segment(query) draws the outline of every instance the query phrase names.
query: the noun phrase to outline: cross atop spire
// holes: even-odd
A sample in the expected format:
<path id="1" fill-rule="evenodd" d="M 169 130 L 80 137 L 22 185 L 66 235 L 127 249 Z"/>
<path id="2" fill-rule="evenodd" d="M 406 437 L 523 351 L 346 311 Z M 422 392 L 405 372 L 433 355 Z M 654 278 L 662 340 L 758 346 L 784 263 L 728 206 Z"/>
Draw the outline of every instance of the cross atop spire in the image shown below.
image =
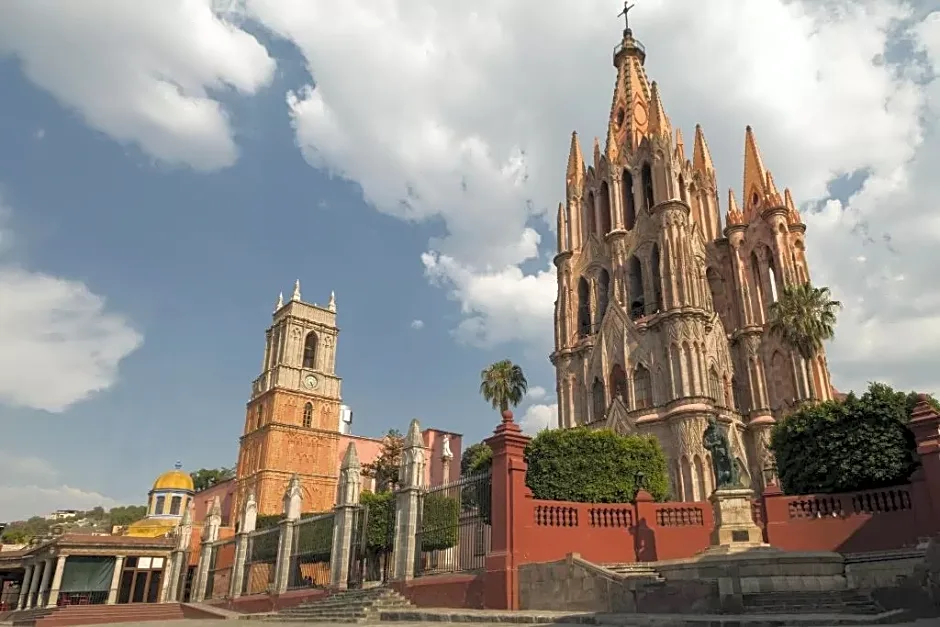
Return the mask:
<path id="1" fill-rule="evenodd" d="M 625 24 L 625 31 L 630 31 L 629 22 L 629 13 L 632 8 L 634 8 L 635 4 L 629 4 L 627 0 L 624 1 L 623 10 L 618 15 L 617 17 L 623 17 Z"/>

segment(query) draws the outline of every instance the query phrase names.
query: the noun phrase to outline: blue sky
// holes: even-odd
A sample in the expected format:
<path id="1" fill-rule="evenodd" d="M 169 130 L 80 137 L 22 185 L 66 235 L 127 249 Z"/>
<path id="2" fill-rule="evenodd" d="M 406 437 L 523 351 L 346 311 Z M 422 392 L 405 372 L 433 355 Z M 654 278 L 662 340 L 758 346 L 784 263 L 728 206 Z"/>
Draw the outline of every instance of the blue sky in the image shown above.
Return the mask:
<path id="1" fill-rule="evenodd" d="M 536 391 L 517 412 L 533 430 L 554 420 L 554 376 L 550 365 L 555 205 L 562 199 L 569 132 L 579 130 L 585 155 L 605 128 L 614 76 L 609 55 L 620 34 L 616 2 L 559 3 L 553 10 L 481 0 L 473 6 L 438 7 L 432 2 L 179 1 L 141 2 L 132 13 L 120 0 L 97 0 L 65 10 L 52 0 L 11 0 L 0 10 L 0 424 L 0 520 L 63 507 L 142 501 L 154 476 L 180 459 L 187 468 L 233 465 L 250 383 L 259 371 L 265 330 L 278 294 L 300 278 L 304 299 L 324 303 L 335 289 L 341 330 L 337 367 L 360 435 L 404 428 L 411 418 L 479 440 L 491 431 L 497 417 L 477 395 L 481 367 L 506 356 L 523 365 Z M 878 378 L 906 388 L 938 390 L 935 362 L 940 352 L 940 293 L 923 260 L 937 258 L 940 224 L 924 207 L 939 189 L 929 169 L 940 151 L 934 128 L 938 93 L 933 70 L 940 56 L 940 23 L 934 2 L 836 1 L 841 11 L 823 12 L 815 2 L 720 0 L 694 29 L 682 1 L 659 0 L 635 15 L 635 29 L 649 50 L 648 71 L 660 84 L 668 114 L 690 142 L 695 123 L 703 123 L 723 187 L 739 185 L 744 126 L 751 123 L 778 185 L 791 187 L 807 218 L 813 276 L 848 304 L 829 355 L 834 382 L 845 390 Z M 704 45 L 718 50 L 709 61 L 693 53 Z M 742 36 L 733 25 L 740 18 L 751 26 Z"/>

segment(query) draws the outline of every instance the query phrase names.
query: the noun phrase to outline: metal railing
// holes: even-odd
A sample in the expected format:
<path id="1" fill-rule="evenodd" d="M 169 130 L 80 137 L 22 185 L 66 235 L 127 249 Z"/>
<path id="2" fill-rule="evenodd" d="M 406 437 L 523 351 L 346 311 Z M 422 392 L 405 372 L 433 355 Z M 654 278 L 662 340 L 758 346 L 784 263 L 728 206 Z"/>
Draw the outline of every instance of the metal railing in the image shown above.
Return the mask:
<path id="1" fill-rule="evenodd" d="M 235 554 L 235 539 L 231 538 L 215 542 L 210 545 L 211 555 L 209 565 L 205 596 L 206 599 L 220 599 L 229 597 L 230 586 Z"/>
<path id="2" fill-rule="evenodd" d="M 358 588 L 367 583 L 384 583 L 388 580 L 391 568 L 395 533 L 395 519 L 397 500 L 394 496 L 386 500 L 364 504 L 356 510 L 352 536 L 349 571 L 347 583 L 347 588 Z"/>
<path id="3" fill-rule="evenodd" d="M 334 513 L 330 512 L 302 519 L 295 523 L 289 569 L 288 589 L 316 587 L 327 587 L 330 582 L 330 564 L 332 548 Z"/>
<path id="4" fill-rule="evenodd" d="M 264 529 L 248 533 L 248 545 L 247 549 L 242 594 L 247 595 L 267 593 L 274 581 L 280 532 L 279 527 Z"/>
<path id="5" fill-rule="evenodd" d="M 486 554 L 490 547 L 491 520 L 491 475 L 488 471 L 480 474 L 464 477 L 456 481 L 429 489 L 422 495 L 416 536 L 415 567 L 415 577 L 420 576 L 478 570 L 484 567 Z"/>
<path id="6" fill-rule="evenodd" d="M 87 591 L 68 591 L 64 590 L 59 592 L 57 602 L 57 606 L 84 605 L 102 605 L 107 603 L 109 595 L 109 590 Z"/>

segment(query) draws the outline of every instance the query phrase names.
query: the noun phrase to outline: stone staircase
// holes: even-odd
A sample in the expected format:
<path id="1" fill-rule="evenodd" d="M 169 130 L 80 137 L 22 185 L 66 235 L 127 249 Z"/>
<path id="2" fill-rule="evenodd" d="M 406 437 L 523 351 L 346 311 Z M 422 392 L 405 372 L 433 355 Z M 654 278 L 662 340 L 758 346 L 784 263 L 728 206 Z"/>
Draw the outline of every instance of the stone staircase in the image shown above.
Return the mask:
<path id="1" fill-rule="evenodd" d="M 603 565 L 604 569 L 621 575 L 627 577 L 633 577 L 649 579 L 655 581 L 662 582 L 664 579 L 657 570 L 648 564 L 640 563 L 621 563 L 617 564 L 609 564 Z"/>
<path id="2" fill-rule="evenodd" d="M 376 587 L 367 589 L 343 591 L 314 601 L 305 602 L 293 607 L 284 609 L 277 613 L 265 617 L 265 621 L 280 622 L 295 622 L 310 623 L 314 622 L 331 623 L 348 623 L 379 622 L 381 611 L 392 610 L 406 610 L 414 607 L 412 603 L 396 592 L 387 588 Z"/>
<path id="3" fill-rule="evenodd" d="M 744 614 L 828 614 L 871 615 L 883 613 L 884 609 L 868 595 L 856 590 L 831 591 L 775 592 L 744 594 L 743 598 Z"/>

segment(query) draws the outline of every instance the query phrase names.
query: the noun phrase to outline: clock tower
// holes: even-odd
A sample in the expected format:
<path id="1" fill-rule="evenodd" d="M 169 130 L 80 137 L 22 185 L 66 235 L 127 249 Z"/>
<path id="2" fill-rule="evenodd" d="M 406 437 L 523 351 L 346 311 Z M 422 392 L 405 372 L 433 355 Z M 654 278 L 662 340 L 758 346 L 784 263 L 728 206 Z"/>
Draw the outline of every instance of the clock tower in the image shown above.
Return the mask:
<path id="1" fill-rule="evenodd" d="M 233 511 L 237 513 L 249 492 L 254 492 L 258 505 L 258 515 L 281 514 L 283 496 L 291 476 L 298 475 L 304 492 L 303 501 L 304 511 L 326 512 L 334 506 L 337 488 L 341 379 L 335 375 L 335 353 L 338 334 L 335 300 L 332 294 L 326 307 L 301 301 L 300 282 L 296 281 L 291 299 L 285 303 L 280 295 L 268 330 L 260 376 L 253 382 L 240 444 L 236 475 L 237 483 L 236 500 Z"/>

